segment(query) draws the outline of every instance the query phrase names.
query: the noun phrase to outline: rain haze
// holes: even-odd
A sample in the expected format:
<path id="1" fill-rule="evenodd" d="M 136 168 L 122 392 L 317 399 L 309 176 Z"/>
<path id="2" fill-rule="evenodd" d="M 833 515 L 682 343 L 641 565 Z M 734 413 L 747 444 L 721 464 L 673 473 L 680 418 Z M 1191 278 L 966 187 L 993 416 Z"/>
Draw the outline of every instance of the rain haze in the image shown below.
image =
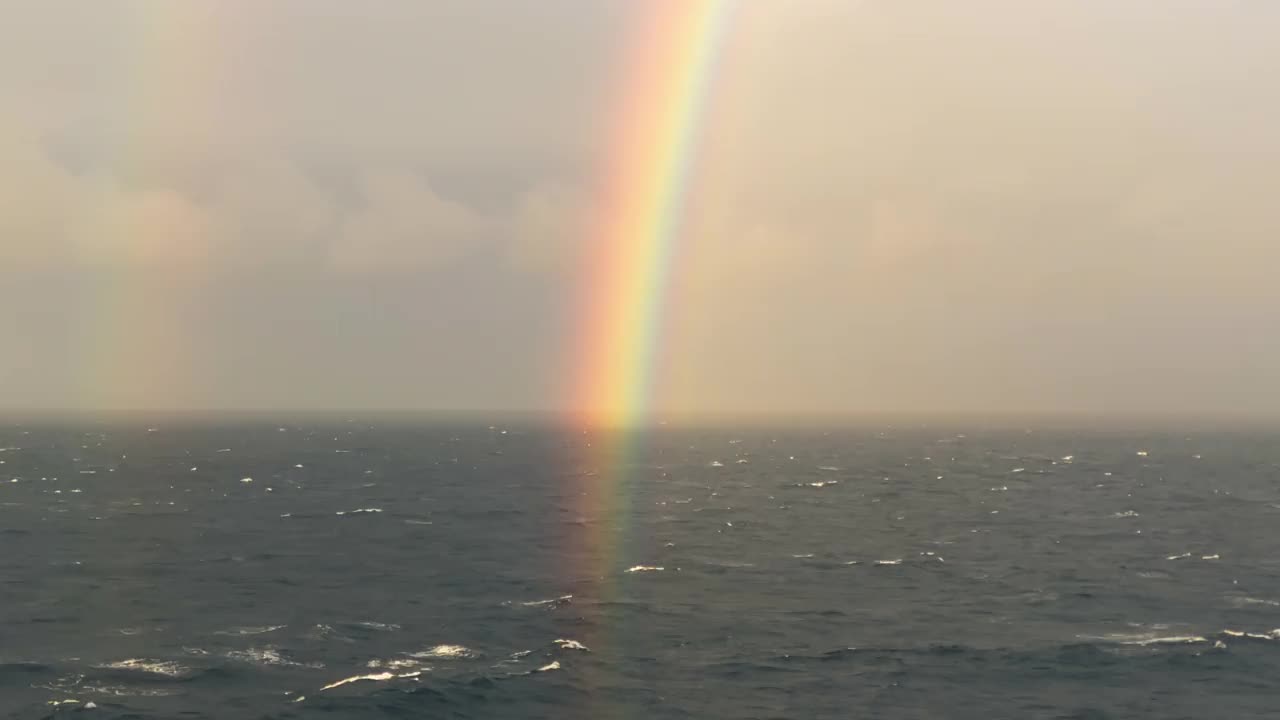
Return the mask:
<path id="1" fill-rule="evenodd" d="M 0 0 L 0 718 L 369 720 L 416 717 L 545 719 L 1273 718 L 1280 703 L 1280 201 L 1280 0 Z"/>
<path id="2" fill-rule="evenodd" d="M 566 410 L 594 228 L 617 139 L 608 129 L 627 95 L 618 68 L 633 14 L 628 3 L 559 0 L 438 2 L 75 2 L 6 2 L 0 50 L 0 407 L 36 409 L 283 409 Z M 966 2 L 745 2 L 737 13 L 710 86 L 656 351 L 656 413 L 1076 412 L 1273 414 L 1280 410 L 1280 204 L 1273 198 L 1280 166 L 1280 5 L 1268 2 L 970 0 Z"/>

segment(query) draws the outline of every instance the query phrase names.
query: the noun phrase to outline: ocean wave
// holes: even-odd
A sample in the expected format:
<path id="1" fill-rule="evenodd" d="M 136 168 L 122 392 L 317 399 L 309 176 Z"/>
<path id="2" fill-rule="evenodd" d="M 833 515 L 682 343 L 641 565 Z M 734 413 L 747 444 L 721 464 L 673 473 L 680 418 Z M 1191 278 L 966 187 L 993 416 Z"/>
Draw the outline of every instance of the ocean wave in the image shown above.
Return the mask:
<path id="1" fill-rule="evenodd" d="M 120 685 L 85 685 L 78 688 L 78 692 L 116 697 L 173 697 L 181 694 L 180 690 L 173 688 L 144 687 Z M 85 709 L 89 709 L 86 704 Z"/>
<path id="2" fill-rule="evenodd" d="M 1082 639 L 1114 644 L 1132 646 L 1186 645 L 1214 643 L 1222 645 L 1228 639 L 1240 640 L 1240 639 L 1269 641 L 1280 641 L 1280 628 L 1262 632 L 1253 632 L 1226 628 L 1208 635 L 1188 634 L 1174 634 L 1166 635 L 1155 632 L 1126 634 L 1116 633 L 1099 636 L 1077 636 Z"/>
<path id="3" fill-rule="evenodd" d="M 557 607 L 571 602 L 574 596 L 570 594 L 543 600 L 521 602 L 520 605 L 527 607 Z"/>
<path id="4" fill-rule="evenodd" d="M 1272 641 L 1280 640 L 1280 629 L 1275 629 L 1261 633 L 1253 633 L 1229 629 L 1224 629 L 1221 633 L 1223 636 L 1240 639 L 1252 639 Z"/>
<path id="5" fill-rule="evenodd" d="M 408 653 L 409 657 L 427 659 L 469 659 L 478 657 L 478 653 L 462 645 L 445 644 L 441 644 L 425 650 L 413 653 Z"/>
<path id="6" fill-rule="evenodd" d="M 326 691 L 352 683 L 364 681 L 375 681 L 379 682 L 394 679 L 396 675 L 390 672 L 382 672 L 384 673 L 368 674 L 348 677 L 331 683 L 320 688 L 321 691 Z"/>
<path id="7" fill-rule="evenodd" d="M 0 687 L 10 680 L 15 680 L 22 684 L 29 684 L 32 678 L 54 673 L 56 668 L 42 663 L 18 661 L 19 662 L 0 662 Z"/>
<path id="8" fill-rule="evenodd" d="M 1193 644 L 1210 642 L 1207 637 L 1196 635 L 1166 635 L 1144 634 L 1109 634 L 1100 637 L 1088 636 L 1078 636 L 1082 639 L 1125 645 L 1141 646 L 1175 644 Z"/>
<path id="9" fill-rule="evenodd" d="M 1274 600 L 1249 597 L 1234 597 L 1229 600 L 1236 605 L 1255 605 L 1280 606 L 1280 601 Z"/>
<path id="10" fill-rule="evenodd" d="M 1037 647 L 982 647 L 958 643 L 939 643 L 914 647 L 870 646 L 849 646 L 814 654 L 790 654 L 758 660 L 753 667 L 777 669 L 777 664 L 847 662 L 883 663 L 886 658 L 906 659 L 914 657 L 943 656 L 969 656 L 987 662 L 1005 663 L 1012 667 L 1023 667 L 1048 660 L 1065 665 L 1078 666 L 1110 665 L 1189 654 L 1200 656 L 1206 647 L 1225 648 L 1229 642 L 1253 641 L 1280 646 L 1280 629 L 1264 632 L 1250 632 L 1228 629 L 1214 633 L 1202 634 L 1188 633 L 1121 633 L 1076 636 L 1075 642 L 1052 643 Z"/>
<path id="11" fill-rule="evenodd" d="M 174 661 L 144 659 L 138 658 L 131 658 L 95 666 L 100 669 L 135 672 L 163 676 L 171 678 L 179 678 L 191 675 L 191 669 Z"/>
<path id="12" fill-rule="evenodd" d="M 566 639 L 556 639 L 554 642 L 561 650 L 573 650 L 586 652 L 590 652 L 589 648 L 576 640 Z"/>
<path id="13" fill-rule="evenodd" d="M 400 679 L 416 679 L 422 675 L 422 671 L 411 671 L 413 672 L 401 673 L 387 672 L 359 675 L 344 678 L 324 686 L 319 690 L 322 692 L 353 683 L 369 681 L 374 682 L 383 682 Z M 301 702 L 305 700 L 305 695 L 293 701 L 294 702 Z"/>
<path id="14" fill-rule="evenodd" d="M 366 667 L 373 669 L 383 668 L 391 670 L 421 669 L 424 667 L 417 660 L 409 659 L 390 659 L 386 660 L 378 659 L 373 659 L 366 662 Z"/>
<path id="15" fill-rule="evenodd" d="M 275 626 L 252 626 L 234 627 L 227 630 L 221 630 L 214 633 L 216 635 L 248 636 L 265 634 L 284 629 L 287 625 L 277 625 Z"/>
<path id="16" fill-rule="evenodd" d="M 331 625 L 325 624 L 316 624 L 305 633 L 309 637 L 319 639 L 326 639 L 335 635 L 337 631 Z"/>
<path id="17" fill-rule="evenodd" d="M 302 667 L 316 669 L 321 669 L 325 666 L 319 662 L 304 663 L 291 660 L 281 655 L 279 651 L 273 648 L 251 648 L 243 650 L 235 650 L 227 652 L 224 656 L 230 659 L 251 664 L 266 666 L 287 667 Z"/>

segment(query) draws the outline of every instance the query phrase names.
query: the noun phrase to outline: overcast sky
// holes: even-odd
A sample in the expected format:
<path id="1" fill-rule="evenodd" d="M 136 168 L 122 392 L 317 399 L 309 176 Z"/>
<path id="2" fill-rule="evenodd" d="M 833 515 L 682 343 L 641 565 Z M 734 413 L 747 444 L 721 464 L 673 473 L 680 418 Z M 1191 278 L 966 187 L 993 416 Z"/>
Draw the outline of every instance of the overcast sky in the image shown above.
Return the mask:
<path id="1" fill-rule="evenodd" d="M 623 45 L 646 3 L 620 0 L 154 0 L 5 0 L 0 36 L 0 408 L 561 408 L 569 388 L 587 224 L 609 149 L 604 125 L 627 89 L 619 86 Z M 744 0 L 713 87 L 692 212 L 678 250 L 656 407 L 663 412 L 951 411 L 1280 412 L 1280 4 L 1269 0 Z"/>

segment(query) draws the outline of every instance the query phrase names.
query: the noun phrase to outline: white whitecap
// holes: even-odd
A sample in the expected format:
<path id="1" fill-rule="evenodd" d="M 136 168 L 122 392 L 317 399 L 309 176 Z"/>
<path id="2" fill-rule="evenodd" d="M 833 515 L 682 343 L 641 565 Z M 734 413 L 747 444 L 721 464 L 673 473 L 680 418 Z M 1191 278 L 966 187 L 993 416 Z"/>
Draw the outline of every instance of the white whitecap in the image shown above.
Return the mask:
<path id="1" fill-rule="evenodd" d="M 1083 639 L 1104 641 L 1123 645 L 1142 646 L 1173 644 L 1192 644 L 1209 642 L 1206 637 L 1195 635 L 1170 635 L 1164 636 L 1153 633 L 1141 633 L 1133 634 L 1114 633 L 1101 636 L 1078 636 Z"/>
<path id="2" fill-rule="evenodd" d="M 589 648 L 576 640 L 566 639 L 556 639 L 554 642 L 557 646 L 564 650 L 573 650 L 586 652 L 590 652 Z"/>
<path id="3" fill-rule="evenodd" d="M 99 666 L 104 669 L 125 670 L 161 675 L 174 678 L 181 677 L 189 673 L 190 669 L 172 661 L 164 661 L 133 658 L 109 663 Z"/>
<path id="4" fill-rule="evenodd" d="M 520 603 L 522 606 L 531 607 L 557 606 L 571 601 L 574 596 L 570 594 L 544 600 L 529 601 Z"/>
<path id="5" fill-rule="evenodd" d="M 465 646 L 448 644 L 441 644 L 426 650 L 408 654 L 410 657 L 428 659 L 459 659 L 472 658 L 476 656 L 475 652 Z"/>
<path id="6" fill-rule="evenodd" d="M 1280 639 L 1280 630 L 1273 630 L 1267 633 L 1253 633 L 1229 629 L 1224 629 L 1221 633 L 1231 637 L 1264 640 L 1268 641 Z"/>
<path id="7" fill-rule="evenodd" d="M 385 668 L 391 670 L 420 669 L 420 663 L 415 660 L 397 659 L 381 660 L 383 659 L 374 659 L 367 662 L 366 666 L 371 669 Z"/>
<path id="8" fill-rule="evenodd" d="M 1201 636 L 1186 635 L 1184 636 L 1173 636 L 1153 637 L 1144 639 L 1124 641 L 1123 644 L 1143 646 L 1157 644 L 1190 644 L 1207 642 L 1207 639 Z"/>
<path id="9" fill-rule="evenodd" d="M 636 565 L 626 570 L 627 573 L 646 572 L 657 572 L 664 571 L 665 567 L 655 566 Z"/>
<path id="10" fill-rule="evenodd" d="M 284 658 L 275 648 L 252 648 L 245 650 L 234 650 L 226 653 L 226 658 L 259 665 L 285 667 L 305 667 L 318 669 L 324 667 L 323 663 L 301 663 Z"/>
<path id="11" fill-rule="evenodd" d="M 1232 602 L 1236 604 L 1258 604 L 1272 606 L 1280 606 L 1280 601 L 1247 597 L 1241 598 L 1233 598 Z"/>
<path id="12" fill-rule="evenodd" d="M 82 692 L 121 697 L 168 697 L 181 694 L 181 690 L 168 688 L 148 688 L 133 686 L 87 685 L 81 688 Z M 98 706 L 93 704 L 93 708 L 88 707 L 93 703 L 87 703 L 83 709 L 94 709 Z"/>
<path id="13" fill-rule="evenodd" d="M 238 635 L 242 636 L 249 635 L 258 635 L 270 633 L 285 628 L 286 624 L 276 626 L 255 626 L 237 627 L 226 630 L 214 632 L 217 635 Z"/>
<path id="14" fill-rule="evenodd" d="M 390 680 L 396 677 L 394 673 L 388 672 L 381 673 L 353 676 L 342 679 L 321 688 L 321 692 L 349 684 L 362 681 L 385 681 Z"/>

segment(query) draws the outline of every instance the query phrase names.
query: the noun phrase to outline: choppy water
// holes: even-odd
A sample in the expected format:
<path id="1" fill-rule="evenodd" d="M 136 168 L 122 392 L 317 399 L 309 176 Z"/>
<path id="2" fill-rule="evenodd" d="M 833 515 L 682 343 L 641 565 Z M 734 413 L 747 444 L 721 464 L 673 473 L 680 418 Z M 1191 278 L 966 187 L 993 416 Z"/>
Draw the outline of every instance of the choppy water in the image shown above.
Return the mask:
<path id="1" fill-rule="evenodd" d="M 1085 432 L 909 427 L 821 431 L 656 430 L 621 487 L 589 463 L 588 438 L 527 426 L 496 427 L 335 421 L 299 423 L 0 425 L 0 716 L 22 718 L 69 714 L 106 718 L 498 718 L 1219 718 L 1273 717 L 1280 698 L 1280 445 L 1265 433 Z"/>

